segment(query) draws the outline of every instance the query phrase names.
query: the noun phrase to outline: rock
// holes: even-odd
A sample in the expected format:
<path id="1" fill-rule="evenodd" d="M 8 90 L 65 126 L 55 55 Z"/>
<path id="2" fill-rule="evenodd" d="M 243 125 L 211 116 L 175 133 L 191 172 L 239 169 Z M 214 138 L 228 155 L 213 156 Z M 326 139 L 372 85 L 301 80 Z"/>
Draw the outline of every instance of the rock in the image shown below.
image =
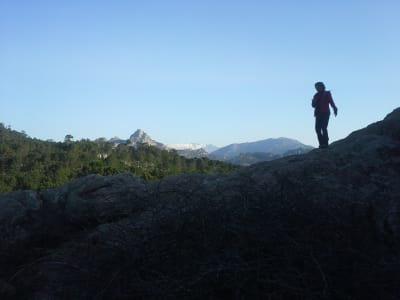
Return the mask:
<path id="1" fill-rule="evenodd" d="M 146 186 L 143 180 L 128 174 L 120 174 L 112 177 L 104 177 L 92 175 L 88 176 L 67 184 L 58 189 L 49 190 L 43 193 L 43 197 L 46 203 L 57 206 L 57 210 L 71 223 L 84 225 L 105 223 L 132 214 L 144 208 L 146 195 Z"/>
<path id="2" fill-rule="evenodd" d="M 0 224 L 17 224 L 21 222 L 29 213 L 33 211 L 37 211 L 41 206 L 41 202 L 38 197 L 37 193 L 33 191 L 18 191 L 11 193 L 6 193 L 1 196 L 0 207 Z"/>
<path id="3" fill-rule="evenodd" d="M 0 196 L 0 233 L 1 231 L 0 240 L 0 252 L 2 248 L 7 249 L 8 246 L 16 243 L 25 243 L 30 237 L 30 227 L 34 221 L 33 217 L 40 210 L 42 203 L 39 198 L 37 193 L 33 191 L 18 191 L 11 193 L 6 193 Z"/>
<path id="4" fill-rule="evenodd" d="M 0 278 L 0 298 L 4 300 L 10 299 L 14 299 L 15 295 L 16 297 L 16 292 L 15 287 L 8 283 L 4 281 Z"/>

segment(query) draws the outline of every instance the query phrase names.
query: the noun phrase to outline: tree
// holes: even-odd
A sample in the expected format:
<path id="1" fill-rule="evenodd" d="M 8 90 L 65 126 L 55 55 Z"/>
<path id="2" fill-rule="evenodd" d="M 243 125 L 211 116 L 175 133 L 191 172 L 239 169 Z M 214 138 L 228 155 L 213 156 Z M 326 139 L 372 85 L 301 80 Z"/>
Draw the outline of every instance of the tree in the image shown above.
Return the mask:
<path id="1" fill-rule="evenodd" d="M 73 138 L 74 137 L 70 134 L 67 134 L 64 139 L 64 142 L 67 143 L 72 142 Z"/>
<path id="2" fill-rule="evenodd" d="M 31 138 L 24 132 L 19 132 L 6 128 L 0 122 L 0 192 L 4 192 L 21 189 L 28 189 L 43 190 L 63 184 L 67 181 L 93 173 L 105 176 L 117 174 L 123 172 L 128 172 L 149 180 L 158 179 L 171 175 L 193 172 L 207 173 L 214 172 L 226 173 L 237 168 L 232 165 L 207 159 L 198 160 L 188 159 L 178 155 L 176 151 L 163 150 L 144 144 L 136 148 L 122 144 L 117 147 L 103 139 L 99 139 L 93 142 L 88 139 L 72 142 L 73 136 L 69 134 L 65 136 L 65 143 L 49 142 Z"/>

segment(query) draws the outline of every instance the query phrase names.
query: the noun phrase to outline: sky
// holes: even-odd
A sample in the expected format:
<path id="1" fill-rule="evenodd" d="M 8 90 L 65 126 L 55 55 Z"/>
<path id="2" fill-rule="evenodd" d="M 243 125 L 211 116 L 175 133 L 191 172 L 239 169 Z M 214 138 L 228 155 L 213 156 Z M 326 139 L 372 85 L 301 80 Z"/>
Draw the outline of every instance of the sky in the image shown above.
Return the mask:
<path id="1" fill-rule="evenodd" d="M 309 145 L 317 146 L 311 102 L 315 81 L 324 81 L 338 108 L 338 117 L 331 116 L 329 125 L 330 143 L 344 138 L 352 132 L 382 119 L 400 104 L 400 17 L 400 0 L 171 0 L 34 0 L 0 0 L 0 123 L 39 139 L 61 141 L 70 133 L 75 140 L 118 137 L 127 139 L 138 127 L 163 144 L 192 143 L 214 144 L 218 146 L 281 137 L 293 138 Z"/>

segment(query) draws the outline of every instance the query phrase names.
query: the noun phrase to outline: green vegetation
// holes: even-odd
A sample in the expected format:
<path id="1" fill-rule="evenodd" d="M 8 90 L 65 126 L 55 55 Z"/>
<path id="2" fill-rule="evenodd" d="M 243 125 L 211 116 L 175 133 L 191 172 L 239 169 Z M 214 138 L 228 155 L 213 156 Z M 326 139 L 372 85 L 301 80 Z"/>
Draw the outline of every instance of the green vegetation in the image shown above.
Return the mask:
<path id="1" fill-rule="evenodd" d="M 237 166 L 204 158 L 188 159 L 178 155 L 175 151 L 163 150 L 144 144 L 136 148 L 126 145 L 115 146 L 103 139 L 92 141 L 88 140 L 72 141 L 73 137 L 68 134 L 64 142 L 52 142 L 29 138 L 26 133 L 14 131 L 0 123 L 0 192 L 25 189 L 41 190 L 58 186 L 68 181 L 90 174 L 96 174 L 106 176 L 124 172 L 129 172 L 149 180 L 157 179 L 167 176 L 185 173 L 227 173 L 237 168 Z"/>

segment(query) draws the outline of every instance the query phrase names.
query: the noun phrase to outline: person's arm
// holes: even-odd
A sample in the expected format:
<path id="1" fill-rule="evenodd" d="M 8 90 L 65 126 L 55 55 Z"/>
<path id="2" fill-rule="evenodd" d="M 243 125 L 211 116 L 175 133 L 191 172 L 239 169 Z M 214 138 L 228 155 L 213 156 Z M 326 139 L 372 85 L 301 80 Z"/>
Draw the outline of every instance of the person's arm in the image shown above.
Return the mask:
<path id="1" fill-rule="evenodd" d="M 337 116 L 338 109 L 337 108 L 333 100 L 332 96 L 330 92 L 328 92 L 329 94 L 329 103 L 333 109 L 334 111 L 334 115 Z"/>
<path id="2" fill-rule="evenodd" d="M 314 108 L 316 107 L 317 103 L 317 99 L 315 95 L 314 96 L 312 100 L 311 106 Z"/>

